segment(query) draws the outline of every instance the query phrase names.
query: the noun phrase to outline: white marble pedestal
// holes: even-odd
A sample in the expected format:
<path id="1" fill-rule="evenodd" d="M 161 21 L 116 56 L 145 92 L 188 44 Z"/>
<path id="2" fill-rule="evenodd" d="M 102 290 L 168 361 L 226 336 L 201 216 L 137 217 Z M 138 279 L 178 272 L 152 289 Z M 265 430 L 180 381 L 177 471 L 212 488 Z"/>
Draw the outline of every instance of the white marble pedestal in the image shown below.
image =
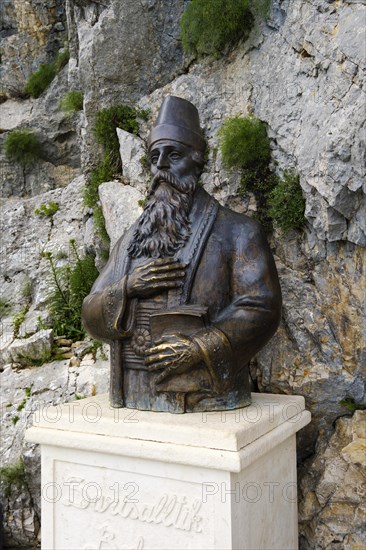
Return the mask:
<path id="1" fill-rule="evenodd" d="M 253 394 L 253 405 L 237 411 L 178 415 L 109 408 L 107 396 L 99 396 L 55 407 L 48 407 L 35 414 L 34 426 L 27 431 L 26 439 L 42 445 L 42 546 L 44 550 L 106 549 L 124 550 L 223 549 L 283 550 L 297 548 L 297 517 L 295 433 L 310 421 L 310 414 L 305 410 L 303 397 L 262 394 Z"/>

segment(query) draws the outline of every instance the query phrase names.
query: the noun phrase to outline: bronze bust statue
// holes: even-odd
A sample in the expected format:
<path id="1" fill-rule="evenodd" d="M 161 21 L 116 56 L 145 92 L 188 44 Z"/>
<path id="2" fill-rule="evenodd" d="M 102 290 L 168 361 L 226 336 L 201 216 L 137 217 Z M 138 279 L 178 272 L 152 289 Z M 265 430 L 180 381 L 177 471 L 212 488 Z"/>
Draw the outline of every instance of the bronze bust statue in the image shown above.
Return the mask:
<path id="1" fill-rule="evenodd" d="M 115 245 L 109 260 L 83 304 L 83 319 L 86 329 L 95 338 L 111 344 L 111 379 L 110 400 L 112 406 L 177 413 L 234 409 L 248 405 L 250 401 L 248 362 L 266 343 L 278 328 L 281 306 L 281 295 L 276 268 L 266 239 L 258 223 L 252 219 L 223 207 L 198 184 L 204 165 L 205 144 L 196 107 L 184 99 L 168 95 L 164 100 L 157 120 L 148 138 L 148 150 L 153 178 L 142 216 Z"/>

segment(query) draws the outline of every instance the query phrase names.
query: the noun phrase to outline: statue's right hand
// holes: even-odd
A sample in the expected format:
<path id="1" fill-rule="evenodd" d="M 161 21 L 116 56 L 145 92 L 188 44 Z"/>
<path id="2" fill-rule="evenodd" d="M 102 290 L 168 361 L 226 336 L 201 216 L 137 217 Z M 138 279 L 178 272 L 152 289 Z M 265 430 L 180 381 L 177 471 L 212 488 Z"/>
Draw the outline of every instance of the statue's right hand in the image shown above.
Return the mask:
<path id="1" fill-rule="evenodd" d="M 157 259 L 149 260 L 138 266 L 133 272 L 128 275 L 127 282 L 127 296 L 130 298 L 139 297 L 148 297 L 157 294 L 162 291 L 177 287 L 183 285 L 183 279 L 185 275 L 185 269 L 186 265 L 181 262 L 177 261 L 172 257 L 167 259 Z"/>

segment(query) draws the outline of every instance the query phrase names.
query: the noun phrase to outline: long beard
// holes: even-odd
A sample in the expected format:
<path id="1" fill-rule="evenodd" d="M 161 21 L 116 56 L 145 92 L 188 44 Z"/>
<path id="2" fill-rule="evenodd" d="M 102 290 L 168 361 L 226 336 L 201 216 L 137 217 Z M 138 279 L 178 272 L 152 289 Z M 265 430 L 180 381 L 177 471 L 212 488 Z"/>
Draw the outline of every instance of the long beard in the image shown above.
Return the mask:
<path id="1" fill-rule="evenodd" d="M 191 234 L 189 215 L 191 208 L 193 195 L 197 182 L 196 176 L 188 176 L 177 179 L 168 172 L 159 172 L 154 178 L 151 184 L 147 200 L 143 213 L 140 218 L 132 240 L 128 248 L 129 257 L 137 258 L 142 256 L 156 258 L 174 256 L 176 252 L 184 246 Z"/>

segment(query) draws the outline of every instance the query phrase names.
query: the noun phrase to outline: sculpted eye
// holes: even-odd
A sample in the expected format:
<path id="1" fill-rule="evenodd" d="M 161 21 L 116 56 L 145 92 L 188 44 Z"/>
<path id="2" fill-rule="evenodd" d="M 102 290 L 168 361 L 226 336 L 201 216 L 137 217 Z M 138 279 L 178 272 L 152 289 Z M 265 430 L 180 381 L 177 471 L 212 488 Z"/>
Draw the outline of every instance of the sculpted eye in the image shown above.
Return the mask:
<path id="1" fill-rule="evenodd" d="M 180 153 L 176 152 L 173 152 L 169 155 L 172 160 L 178 160 L 182 157 Z"/>
<path id="2" fill-rule="evenodd" d="M 156 165 L 158 160 L 158 156 L 156 155 L 154 155 L 150 157 L 150 160 L 151 164 Z"/>

